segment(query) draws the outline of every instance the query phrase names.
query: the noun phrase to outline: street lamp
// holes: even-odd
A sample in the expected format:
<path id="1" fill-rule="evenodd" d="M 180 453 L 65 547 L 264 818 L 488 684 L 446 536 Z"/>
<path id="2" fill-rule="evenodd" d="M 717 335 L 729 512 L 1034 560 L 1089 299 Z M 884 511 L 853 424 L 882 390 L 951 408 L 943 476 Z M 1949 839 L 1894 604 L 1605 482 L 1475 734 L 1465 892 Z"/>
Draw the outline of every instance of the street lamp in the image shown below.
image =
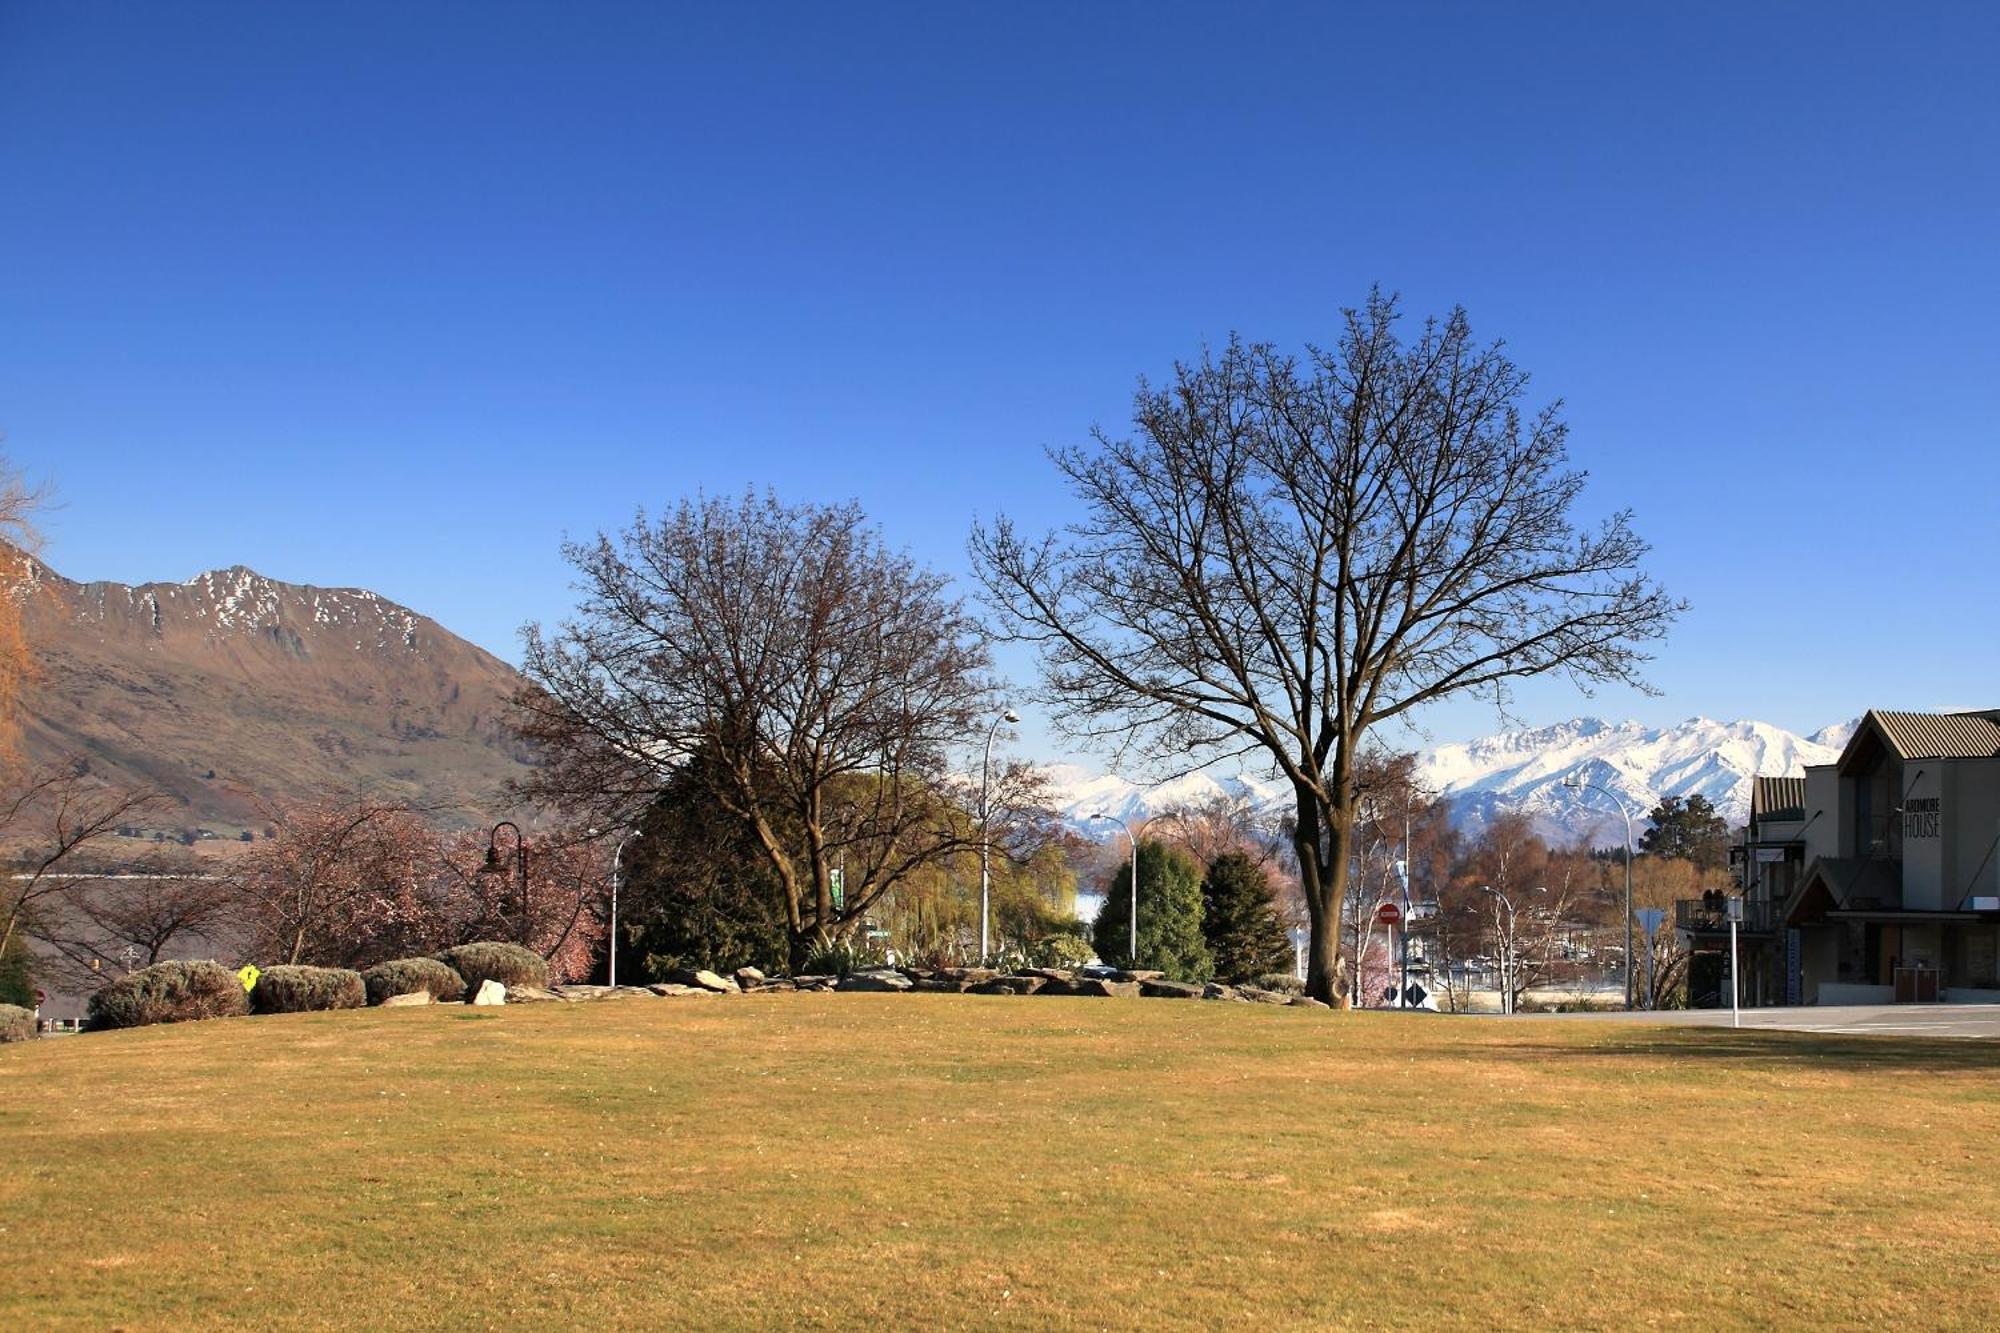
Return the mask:
<path id="1" fill-rule="evenodd" d="M 629 842 L 640 835 L 641 830 L 635 828 L 627 831 L 615 847 L 611 879 L 610 924 L 610 940 L 608 954 L 608 984 L 613 987 L 617 986 L 618 924 L 618 903 L 620 884 L 620 869 L 623 850 Z M 586 830 L 593 839 L 599 832 L 595 827 Z"/>
<path id="2" fill-rule="evenodd" d="M 989 826 L 990 813 L 988 803 L 991 751 L 999 725 L 1019 723 L 1019 715 L 1009 707 L 991 724 L 985 744 L 980 795 L 980 845 L 981 867 L 980 912 L 980 963 L 984 967 L 989 956 L 990 908 L 990 849 Z"/>
<path id="3" fill-rule="evenodd" d="M 1123 818 L 1104 812 L 1098 812 L 1087 817 L 1093 820 L 1104 820 L 1117 823 L 1126 830 L 1131 847 L 1130 923 L 1128 941 L 1128 950 L 1132 967 L 1136 969 L 1138 964 L 1137 947 L 1138 916 L 1137 907 L 1139 888 L 1139 844 L 1130 824 Z"/>
<path id="4" fill-rule="evenodd" d="M 1634 851 L 1631 816 L 1622 796 L 1600 785 L 1584 781 L 1574 773 L 1564 778 L 1563 785 L 1572 790 L 1593 790 L 1612 799 L 1624 821 L 1626 834 L 1625 877 L 1625 941 L 1623 966 L 1624 978 L 1624 1009 L 1629 1012 L 1634 1008 L 1633 935 L 1633 867 Z"/>
<path id="5" fill-rule="evenodd" d="M 509 868 L 502 858 L 497 846 L 497 835 L 502 828 L 511 829 L 514 835 L 514 870 L 518 876 L 521 944 L 527 945 L 530 926 L 527 855 L 524 838 L 518 826 L 512 820 L 503 820 L 493 826 L 489 834 L 489 843 L 483 864 L 478 873 L 490 875 L 503 875 L 509 873 Z"/>

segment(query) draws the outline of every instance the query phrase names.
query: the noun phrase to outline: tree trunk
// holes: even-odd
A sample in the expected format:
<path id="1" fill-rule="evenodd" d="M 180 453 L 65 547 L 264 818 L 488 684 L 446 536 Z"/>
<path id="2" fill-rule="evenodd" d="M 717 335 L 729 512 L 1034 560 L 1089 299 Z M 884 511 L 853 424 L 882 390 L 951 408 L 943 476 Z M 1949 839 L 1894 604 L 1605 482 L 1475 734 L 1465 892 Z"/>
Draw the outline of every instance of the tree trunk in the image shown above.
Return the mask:
<path id="1" fill-rule="evenodd" d="M 1298 814 L 1293 844 L 1300 864 L 1301 883 L 1308 907 L 1311 931 L 1305 994 L 1330 1005 L 1339 1005 L 1346 990 L 1341 971 L 1341 904 L 1347 887 L 1346 838 L 1338 821 L 1328 821 L 1316 795 L 1306 788 L 1296 788 Z M 1330 835 L 1322 842 L 1322 828 Z"/>

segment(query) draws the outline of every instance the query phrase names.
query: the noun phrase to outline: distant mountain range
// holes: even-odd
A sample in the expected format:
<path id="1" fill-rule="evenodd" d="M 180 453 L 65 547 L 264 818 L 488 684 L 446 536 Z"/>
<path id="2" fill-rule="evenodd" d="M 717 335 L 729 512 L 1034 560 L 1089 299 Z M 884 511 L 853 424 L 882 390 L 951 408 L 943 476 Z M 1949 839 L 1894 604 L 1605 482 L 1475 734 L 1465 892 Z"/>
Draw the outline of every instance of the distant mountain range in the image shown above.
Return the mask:
<path id="1" fill-rule="evenodd" d="M 182 583 L 74 583 L 31 558 L 23 608 L 24 631 L 41 671 L 24 696 L 24 750 L 32 763 L 78 754 L 106 780 L 163 791 L 173 804 L 148 822 L 155 827 L 245 828 L 262 823 L 261 803 L 305 798 L 329 789 L 399 796 L 431 807 L 447 820 L 472 824 L 493 815 L 505 780 L 523 771 L 523 752 L 505 725 L 507 703 L 521 679 L 510 666 L 417 613 L 365 590 L 297 585 L 270 579 L 240 566 L 200 574 Z"/>
<path id="2" fill-rule="evenodd" d="M 1666 796 L 1705 796 L 1735 825 L 1747 819 L 1751 777 L 1796 774 L 1806 765 L 1834 762 L 1854 727 L 1849 721 L 1804 736 L 1755 721 L 1723 722 L 1697 717 L 1664 729 L 1585 718 L 1432 748 L 1421 755 L 1419 779 L 1450 802 L 1455 824 L 1474 829 L 1503 809 L 1529 813 L 1544 836 L 1566 841 L 1583 835 L 1604 843 L 1622 838 L 1624 827 L 1616 812 L 1621 798 L 1637 817 Z M 1222 795 L 1246 800 L 1254 807 L 1281 811 L 1291 796 L 1285 785 L 1255 772 L 1195 773 L 1155 787 L 1091 773 L 1076 765 L 1056 765 L 1050 769 L 1058 810 L 1071 825 L 1100 839 L 1117 831 L 1114 825 L 1086 818 L 1101 811 L 1135 821 Z M 1590 786 L 1568 788 L 1571 779 Z"/>

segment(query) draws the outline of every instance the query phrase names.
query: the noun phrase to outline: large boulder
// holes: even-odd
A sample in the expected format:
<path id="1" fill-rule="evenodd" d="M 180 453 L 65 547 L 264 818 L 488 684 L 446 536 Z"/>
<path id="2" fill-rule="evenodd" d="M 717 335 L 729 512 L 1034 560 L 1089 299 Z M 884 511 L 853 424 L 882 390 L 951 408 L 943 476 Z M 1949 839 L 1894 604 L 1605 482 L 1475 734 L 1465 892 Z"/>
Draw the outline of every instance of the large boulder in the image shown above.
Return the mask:
<path id="1" fill-rule="evenodd" d="M 805 975 L 793 978 L 796 990 L 803 991 L 826 992 L 832 991 L 840 978 L 832 975 Z"/>
<path id="2" fill-rule="evenodd" d="M 381 1002 L 381 1007 L 411 1007 L 428 1006 L 434 1003 L 433 996 L 427 991 L 418 991 L 385 997 Z"/>
<path id="3" fill-rule="evenodd" d="M 476 1006 L 496 1006 L 505 1005 L 507 998 L 507 987 L 497 980 L 489 978 L 482 980 L 468 1002 Z"/>
<path id="4" fill-rule="evenodd" d="M 1142 996 L 1154 998 L 1203 998 L 1204 988 L 1199 984 L 1167 979 L 1159 977 L 1141 979 L 1137 984 L 1139 992 Z"/>
<path id="5" fill-rule="evenodd" d="M 506 986 L 506 999 L 508 1003 L 560 1002 L 572 1001 L 583 997 L 572 995 L 565 989 L 557 989 L 522 985 Z"/>
<path id="6" fill-rule="evenodd" d="M 919 992 L 942 993 L 960 993 L 968 989 L 973 983 L 954 977 L 935 974 L 918 978 L 913 982 L 912 989 Z"/>
<path id="7" fill-rule="evenodd" d="M 1141 982 L 1163 978 L 1165 974 L 1157 970 L 1133 969 L 1118 969 L 1111 973 L 1111 979 L 1122 982 Z"/>
<path id="8" fill-rule="evenodd" d="M 720 993 L 702 987 L 663 982 L 650 984 L 646 989 L 653 995 L 661 997 L 699 996 L 710 996 Z"/>
<path id="9" fill-rule="evenodd" d="M 1031 981 L 1039 980 L 1041 984 L 1034 993 L 1041 996 L 1077 996 L 1092 993 L 1080 988 L 1082 984 L 1073 975 L 1054 969 L 1037 969 L 1018 974 L 1012 979 Z"/>
<path id="10" fill-rule="evenodd" d="M 898 993 L 911 990 L 913 985 L 910 979 L 899 972 L 886 969 L 879 969 L 853 973 L 843 978 L 833 988 L 842 992 L 891 992 Z"/>
<path id="11" fill-rule="evenodd" d="M 1201 995 L 1203 999 L 1244 1002 L 1246 998 L 1237 987 L 1215 982 L 1209 982 L 1202 989 Z"/>
<path id="12" fill-rule="evenodd" d="M 766 985 L 770 980 L 761 970 L 753 966 L 746 966 L 736 970 L 733 975 L 733 979 L 742 990 L 748 990 L 760 988 Z"/>
<path id="13" fill-rule="evenodd" d="M 701 969 L 684 969 L 677 968 L 668 971 L 658 978 L 661 982 L 696 987 L 718 993 L 738 992 L 741 988 L 737 982 L 723 977 L 712 971 Z"/>
<path id="14" fill-rule="evenodd" d="M 1104 978 L 1085 978 L 1073 983 L 1073 993 L 1086 996 L 1121 997 L 1137 997 L 1140 993 L 1140 983 L 1121 981 Z"/>
<path id="15" fill-rule="evenodd" d="M 985 995 L 1033 995 L 1046 983 L 1040 977 L 1006 976 L 991 979 L 971 986 L 970 993 Z"/>
<path id="16" fill-rule="evenodd" d="M 1324 1002 L 1308 996 L 1298 995 L 1290 998 L 1289 1004 L 1294 1007 L 1316 1008 L 1322 1010 L 1330 1010 L 1334 1007 Z"/>
<path id="17" fill-rule="evenodd" d="M 1253 1002 L 1282 1006 L 1289 1005 L 1293 997 L 1283 992 L 1270 990 L 1250 985 L 1242 985 L 1235 988 L 1242 999 Z"/>

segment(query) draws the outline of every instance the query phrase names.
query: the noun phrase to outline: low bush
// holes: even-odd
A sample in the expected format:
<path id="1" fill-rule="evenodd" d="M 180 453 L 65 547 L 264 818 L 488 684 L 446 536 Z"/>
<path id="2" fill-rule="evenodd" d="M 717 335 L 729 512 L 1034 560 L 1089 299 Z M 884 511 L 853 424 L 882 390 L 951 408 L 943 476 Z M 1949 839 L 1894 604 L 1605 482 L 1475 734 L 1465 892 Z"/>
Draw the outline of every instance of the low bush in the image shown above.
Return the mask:
<path id="1" fill-rule="evenodd" d="M 1096 957 L 1095 951 L 1087 941 L 1075 934 L 1059 933 L 1050 935 L 1027 946 L 1024 952 L 1029 965 L 1044 968 L 1073 969 L 1089 963 Z"/>
<path id="2" fill-rule="evenodd" d="M 494 980 L 505 986 L 527 986 L 545 988 L 548 984 L 547 962 L 531 950 L 515 944 L 498 942 L 475 942 L 444 950 L 435 958 L 451 968 L 460 976 L 466 994 L 474 993 L 485 980 Z"/>
<path id="3" fill-rule="evenodd" d="M 173 961 L 156 964 L 112 981 L 92 996 L 86 1025 L 95 1030 L 134 1027 L 153 1024 L 243 1015 L 249 1011 L 248 1000 L 238 976 L 218 963 Z"/>
<path id="4" fill-rule="evenodd" d="M 366 991 L 361 974 L 347 969 L 282 965 L 263 970 L 250 994 L 251 1009 L 259 1014 L 306 1012 L 358 1008 L 366 1005 Z"/>
<path id="5" fill-rule="evenodd" d="M 29 1040 L 36 1035 L 36 1023 L 33 1011 L 10 1004 L 0 1004 L 0 1044 Z"/>
<path id="6" fill-rule="evenodd" d="M 1294 973 L 1293 972 L 1266 973 L 1255 977 L 1252 984 L 1261 989 L 1292 995 L 1303 994 L 1304 988 L 1303 983 Z"/>
<path id="7" fill-rule="evenodd" d="M 808 952 L 800 975 L 845 977 L 856 971 L 864 971 L 883 967 L 887 965 L 886 955 L 880 951 L 847 939 L 833 940 L 820 939 Z"/>
<path id="8" fill-rule="evenodd" d="M 463 998 L 465 983 L 456 970 L 435 958 L 420 957 L 394 960 L 379 964 L 361 973 L 369 1005 L 377 1005 L 394 996 L 422 992 L 428 993 L 436 1002 L 454 1002 Z"/>

